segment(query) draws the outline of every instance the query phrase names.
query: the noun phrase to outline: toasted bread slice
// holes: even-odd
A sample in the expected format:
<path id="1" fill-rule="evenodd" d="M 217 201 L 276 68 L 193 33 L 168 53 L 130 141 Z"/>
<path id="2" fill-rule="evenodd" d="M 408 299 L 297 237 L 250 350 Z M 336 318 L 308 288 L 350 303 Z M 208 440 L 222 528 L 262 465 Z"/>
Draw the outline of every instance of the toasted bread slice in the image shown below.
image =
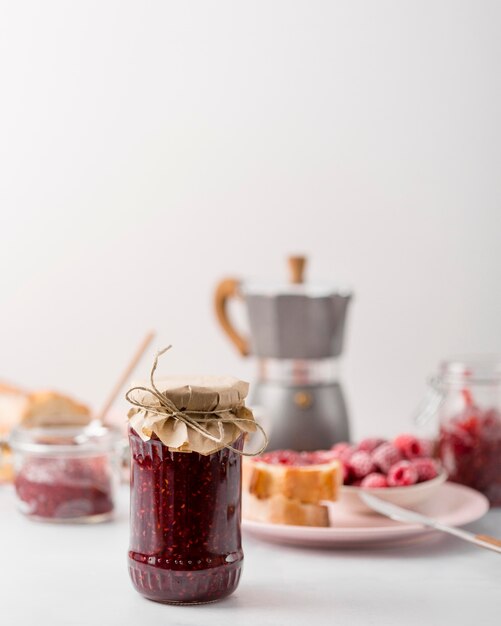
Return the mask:
<path id="1" fill-rule="evenodd" d="M 243 497 L 242 506 L 242 513 L 244 518 L 249 520 L 269 523 L 306 526 L 326 527 L 329 526 L 329 521 L 328 510 L 326 506 L 314 504 L 305 504 L 294 499 L 288 498 L 281 494 L 277 494 L 265 499 L 260 499 L 250 493 L 245 493 Z"/>
<path id="2" fill-rule="evenodd" d="M 74 426 L 84 426 L 88 424 L 92 418 L 90 409 L 85 405 L 81 404 L 66 396 L 53 391 L 40 391 L 28 395 L 26 407 L 22 415 L 22 424 L 26 427 L 44 427 L 65 426 L 69 425 Z"/>
<path id="3" fill-rule="evenodd" d="M 259 499 L 266 499 L 279 494 L 305 504 L 318 504 L 324 500 L 337 500 L 342 479 L 342 470 L 338 460 L 334 460 L 327 463 L 315 465 L 296 466 L 276 465 L 258 461 L 252 463 L 248 487 L 249 493 Z"/>
<path id="4" fill-rule="evenodd" d="M 249 520 L 279 524 L 324 527 L 329 526 L 329 515 L 328 508 L 320 503 L 324 500 L 337 500 L 342 480 L 342 468 L 337 459 L 324 464 L 308 465 L 286 465 L 269 463 L 258 460 L 244 460 L 242 476 L 243 496 L 242 505 L 243 517 Z"/>

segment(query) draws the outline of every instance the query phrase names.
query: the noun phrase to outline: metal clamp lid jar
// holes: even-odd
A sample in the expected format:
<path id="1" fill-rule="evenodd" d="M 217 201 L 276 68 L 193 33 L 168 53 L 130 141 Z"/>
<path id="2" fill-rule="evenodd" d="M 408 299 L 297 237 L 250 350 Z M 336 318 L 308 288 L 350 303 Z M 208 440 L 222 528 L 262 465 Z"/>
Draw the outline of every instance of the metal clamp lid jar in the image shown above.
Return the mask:
<path id="1" fill-rule="evenodd" d="M 501 505 L 501 358 L 492 356 L 471 356 L 446 360 L 440 366 L 438 375 L 430 379 L 429 394 L 417 416 L 417 424 L 435 423 L 438 427 L 438 452 L 451 481 L 467 485 L 483 493 L 488 497 L 492 505 Z"/>

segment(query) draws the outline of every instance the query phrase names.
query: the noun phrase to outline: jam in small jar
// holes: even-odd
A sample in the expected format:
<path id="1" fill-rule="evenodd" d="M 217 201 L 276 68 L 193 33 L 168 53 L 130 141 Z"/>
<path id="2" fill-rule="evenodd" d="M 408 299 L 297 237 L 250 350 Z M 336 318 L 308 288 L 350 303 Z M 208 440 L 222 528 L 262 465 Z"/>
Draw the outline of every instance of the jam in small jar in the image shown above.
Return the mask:
<path id="1" fill-rule="evenodd" d="M 114 514 L 116 489 L 119 479 L 122 445 L 120 435 L 114 429 L 94 424 L 83 427 L 55 427 L 29 428 L 19 427 L 13 430 L 9 442 L 14 454 L 15 486 L 19 510 L 32 520 L 52 522 L 74 522 L 89 523 L 109 520 Z"/>
<path id="2" fill-rule="evenodd" d="M 135 589 L 150 600 L 168 604 L 193 604 L 213 602 L 230 595 L 238 585 L 242 569 L 243 555 L 241 544 L 241 458 L 246 430 L 254 430 L 252 413 L 242 405 L 248 386 L 237 379 L 204 378 L 200 379 L 165 379 L 150 393 L 143 387 L 135 387 L 126 396 L 136 407 L 130 413 L 131 486 L 129 572 Z"/>
<path id="3" fill-rule="evenodd" d="M 438 413 L 439 430 L 438 437 L 438 453 L 450 480 L 473 488 L 483 493 L 493 506 L 501 506 L 501 360 L 490 357 L 471 357 L 445 361 L 442 365 L 438 376 L 431 380 L 432 396 L 424 415 L 428 417 Z"/>

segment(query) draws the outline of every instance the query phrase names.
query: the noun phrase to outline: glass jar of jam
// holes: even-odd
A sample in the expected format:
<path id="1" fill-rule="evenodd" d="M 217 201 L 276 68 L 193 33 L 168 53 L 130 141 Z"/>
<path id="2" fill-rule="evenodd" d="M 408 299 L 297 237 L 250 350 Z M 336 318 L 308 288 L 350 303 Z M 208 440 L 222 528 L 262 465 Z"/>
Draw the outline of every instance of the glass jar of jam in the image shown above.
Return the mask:
<path id="1" fill-rule="evenodd" d="M 468 357 L 448 360 L 441 364 L 439 374 L 430 381 L 431 388 L 429 397 L 418 419 L 421 423 L 426 422 L 433 416 L 438 416 L 438 453 L 451 481 L 463 484 L 482 492 L 494 506 L 501 506 L 501 360 L 491 357 Z"/>
<path id="2" fill-rule="evenodd" d="M 32 520 L 52 522 L 77 522 L 86 523 L 106 521 L 113 516 L 115 505 L 115 494 L 119 481 L 123 441 L 118 431 L 101 425 L 91 424 L 84 427 L 71 427 L 15 428 L 11 434 L 9 442 L 14 458 L 14 482 L 19 510 Z"/>
<path id="3" fill-rule="evenodd" d="M 225 447 L 208 455 L 191 452 L 172 451 L 156 438 L 144 441 L 130 428 L 131 468 L 131 490 L 129 570 L 135 589 L 149 599 L 160 602 L 185 604 L 210 602 L 225 598 L 237 588 L 241 572 L 243 559 L 240 524 L 241 512 L 241 454 Z M 231 447 L 242 450 L 243 440 L 242 435 Z"/>
<path id="4" fill-rule="evenodd" d="M 133 407 L 129 412 L 129 436 L 131 455 L 131 478 L 129 572 L 135 589 L 148 599 L 167 604 L 193 604 L 213 602 L 230 595 L 237 587 L 242 572 L 243 554 L 241 543 L 241 460 L 246 433 L 262 429 L 254 420 L 252 412 L 244 406 L 249 384 L 230 377 L 169 377 L 155 383 L 154 376 L 158 359 L 157 355 L 150 376 L 150 386 L 136 386 L 127 392 L 126 397 Z"/>

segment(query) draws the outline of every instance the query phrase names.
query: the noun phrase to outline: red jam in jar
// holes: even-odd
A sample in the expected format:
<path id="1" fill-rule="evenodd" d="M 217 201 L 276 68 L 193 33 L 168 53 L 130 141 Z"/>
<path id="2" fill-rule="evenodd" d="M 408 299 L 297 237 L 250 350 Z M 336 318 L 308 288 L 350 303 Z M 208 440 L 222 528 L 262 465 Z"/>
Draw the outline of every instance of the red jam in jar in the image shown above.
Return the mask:
<path id="1" fill-rule="evenodd" d="M 129 556 L 129 572 L 136 590 L 148 599 L 164 603 L 184 604 L 212 602 L 226 597 L 235 590 L 239 582 L 243 559 L 241 544 L 241 454 L 225 447 L 207 456 L 194 452 L 171 451 L 154 436 L 149 441 L 143 441 L 131 427 L 129 433 L 131 452 L 131 532 Z M 244 441 L 241 435 L 231 446 L 242 451 Z"/>
<path id="2" fill-rule="evenodd" d="M 41 458 L 31 459 L 23 465 L 15 480 L 15 486 L 22 511 L 31 516 L 52 520 L 65 520 L 107 516 L 113 512 L 113 491 L 105 457 L 80 459 L 64 458 Z"/>
<path id="3" fill-rule="evenodd" d="M 40 521 L 63 522 L 92 522 L 105 521 L 113 516 L 115 501 L 115 492 L 119 477 L 121 454 L 119 433 L 104 426 L 93 425 L 86 427 L 48 427 L 32 429 L 19 427 L 13 431 L 10 442 L 14 455 L 15 478 L 14 483 L 20 511 L 32 519 Z"/>
<path id="4" fill-rule="evenodd" d="M 460 414 L 443 423 L 440 428 L 439 445 L 439 454 L 450 480 L 469 486 L 483 493 L 493 506 L 501 506 L 501 414 L 497 409 L 481 410 L 472 406 Z"/>
<path id="5" fill-rule="evenodd" d="M 438 375 L 430 379 L 429 397 L 418 417 L 418 423 L 425 425 L 433 418 L 438 418 L 438 454 L 450 480 L 473 488 L 483 493 L 493 506 L 501 506 L 501 358 L 479 354 L 479 356 L 469 356 L 446 360 L 441 364 Z"/>

